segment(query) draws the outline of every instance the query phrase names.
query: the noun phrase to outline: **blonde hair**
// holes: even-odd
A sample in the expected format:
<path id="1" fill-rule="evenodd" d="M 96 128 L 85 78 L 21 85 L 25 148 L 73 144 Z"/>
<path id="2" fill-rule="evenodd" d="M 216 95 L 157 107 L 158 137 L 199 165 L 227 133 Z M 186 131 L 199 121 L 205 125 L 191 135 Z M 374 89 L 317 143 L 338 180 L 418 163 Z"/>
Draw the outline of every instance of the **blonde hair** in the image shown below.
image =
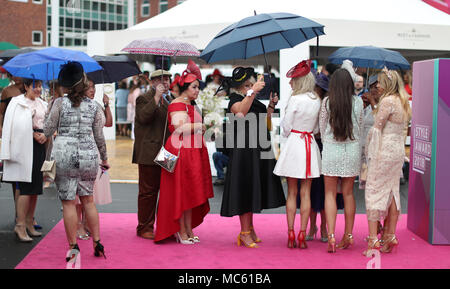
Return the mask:
<path id="1" fill-rule="evenodd" d="M 310 71 L 306 76 L 302 77 L 298 77 L 292 78 L 292 93 L 286 103 L 286 107 L 288 105 L 291 97 L 295 95 L 298 95 L 307 93 L 311 93 L 315 96 L 313 97 L 309 96 L 310 98 L 315 99 L 319 97 L 317 93 L 316 93 L 314 89 L 315 87 L 315 77 Z"/>
<path id="2" fill-rule="evenodd" d="M 380 103 L 383 98 L 393 95 L 400 99 L 402 107 L 404 111 L 408 122 L 411 118 L 411 108 L 409 102 L 409 95 L 406 91 L 404 87 L 404 83 L 401 77 L 396 71 L 392 70 L 383 70 L 378 75 L 378 81 L 380 86 L 384 89 L 383 93 L 380 98 Z M 378 107 L 374 112 L 375 114 L 378 110 Z"/>

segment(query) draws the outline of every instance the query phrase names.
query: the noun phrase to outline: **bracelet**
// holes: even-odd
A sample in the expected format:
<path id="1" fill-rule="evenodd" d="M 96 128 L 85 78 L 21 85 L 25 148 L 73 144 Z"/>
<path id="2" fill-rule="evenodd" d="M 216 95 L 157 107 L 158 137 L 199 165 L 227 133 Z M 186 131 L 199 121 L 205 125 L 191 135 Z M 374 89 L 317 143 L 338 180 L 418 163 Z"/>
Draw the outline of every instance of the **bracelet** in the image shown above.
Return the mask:
<path id="1" fill-rule="evenodd" d="M 270 103 L 268 107 L 273 109 L 274 110 L 275 110 L 275 106 L 271 106 Z"/>
<path id="2" fill-rule="evenodd" d="M 105 106 L 103 107 L 107 108 L 109 105 L 109 103 L 107 103 L 103 105 Z"/>

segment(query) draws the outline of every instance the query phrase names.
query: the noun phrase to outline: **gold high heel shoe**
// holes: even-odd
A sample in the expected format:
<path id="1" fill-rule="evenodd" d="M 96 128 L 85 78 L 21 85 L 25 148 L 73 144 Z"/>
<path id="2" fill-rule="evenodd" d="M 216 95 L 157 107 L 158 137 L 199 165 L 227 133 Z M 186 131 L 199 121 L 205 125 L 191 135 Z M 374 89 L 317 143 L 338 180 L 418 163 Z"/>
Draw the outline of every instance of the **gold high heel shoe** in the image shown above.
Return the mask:
<path id="1" fill-rule="evenodd" d="M 328 237 L 328 247 L 327 252 L 330 253 L 335 253 L 336 251 L 336 242 L 334 232 L 333 234 L 329 234 Z"/>
<path id="2" fill-rule="evenodd" d="M 339 249 L 346 249 L 353 245 L 354 241 L 352 234 L 346 233 L 340 243 L 336 246 Z"/>
<path id="3" fill-rule="evenodd" d="M 250 248 L 258 248 L 258 245 L 254 242 L 248 244 L 244 241 L 242 240 L 241 236 L 246 235 L 250 235 L 251 233 L 251 231 L 243 232 L 241 231 L 237 238 L 237 245 L 240 246 L 241 246 L 242 243 L 245 247 Z"/>
<path id="4" fill-rule="evenodd" d="M 363 252 L 362 254 L 367 257 L 371 257 L 372 254 L 371 253 L 372 250 L 380 250 L 380 242 L 377 237 L 369 237 L 367 238 L 368 244 L 368 249 Z"/>
<path id="5" fill-rule="evenodd" d="M 380 252 L 384 253 L 388 253 L 392 252 L 392 250 L 398 246 L 399 242 L 395 235 L 396 234 L 385 234 L 386 239 L 385 237 L 383 244 L 383 245 L 380 250 Z"/>
<path id="6" fill-rule="evenodd" d="M 256 243 L 261 243 L 262 241 L 261 239 L 257 237 L 254 229 L 253 227 L 254 226 L 250 227 L 251 234 L 252 233 L 256 236 L 256 240 L 255 238 L 254 241 Z M 253 237 L 252 238 L 253 240 Z"/>

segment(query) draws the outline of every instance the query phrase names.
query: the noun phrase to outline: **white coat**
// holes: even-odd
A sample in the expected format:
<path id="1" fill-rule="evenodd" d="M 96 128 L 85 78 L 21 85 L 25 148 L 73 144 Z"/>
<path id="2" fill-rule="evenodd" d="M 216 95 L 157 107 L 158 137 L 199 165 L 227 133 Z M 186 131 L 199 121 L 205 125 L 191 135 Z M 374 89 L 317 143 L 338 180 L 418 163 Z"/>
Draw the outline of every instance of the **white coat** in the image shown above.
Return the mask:
<path id="1" fill-rule="evenodd" d="M 2 139 L 0 155 L 0 159 L 4 161 L 3 172 L 3 180 L 6 181 L 31 182 L 32 178 L 33 150 L 33 137 L 32 112 L 26 102 L 25 96 L 22 94 L 12 99 L 7 108 L 4 119 L 2 135 Z M 41 101 L 46 108 L 47 104 L 42 99 L 37 99 L 37 101 Z"/>

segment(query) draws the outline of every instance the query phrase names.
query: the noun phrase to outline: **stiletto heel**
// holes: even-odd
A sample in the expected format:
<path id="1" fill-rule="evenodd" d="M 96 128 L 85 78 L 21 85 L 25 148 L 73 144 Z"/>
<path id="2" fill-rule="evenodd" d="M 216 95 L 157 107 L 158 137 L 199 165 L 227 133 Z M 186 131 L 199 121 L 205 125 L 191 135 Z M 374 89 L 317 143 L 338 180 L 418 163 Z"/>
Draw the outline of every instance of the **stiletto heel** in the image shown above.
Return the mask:
<path id="1" fill-rule="evenodd" d="M 306 241 L 310 241 L 315 239 L 317 236 L 318 229 L 317 226 L 312 227 L 314 228 L 310 228 L 310 232 L 309 233 L 306 237 Z"/>
<path id="2" fill-rule="evenodd" d="M 298 236 L 299 248 L 301 249 L 305 249 L 307 248 L 307 244 L 305 239 L 306 235 L 306 230 L 302 231 L 300 231 Z"/>
<path id="3" fill-rule="evenodd" d="M 336 251 L 336 242 L 334 232 L 333 234 L 329 234 L 328 237 L 328 245 L 327 252 L 330 253 L 335 253 Z"/>
<path id="4" fill-rule="evenodd" d="M 354 242 L 352 234 L 348 233 L 347 234 L 346 233 L 340 243 L 336 246 L 339 249 L 346 249 L 353 245 Z"/>
<path id="5" fill-rule="evenodd" d="M 295 234 L 294 230 L 288 230 L 288 243 L 287 247 L 290 248 L 296 248 L 295 235 Z"/>
<path id="6" fill-rule="evenodd" d="M 68 262 L 73 259 L 77 259 L 76 258 L 80 252 L 80 248 L 79 248 L 77 243 L 73 244 L 70 244 L 71 249 L 66 257 L 66 262 Z"/>
<path id="7" fill-rule="evenodd" d="M 190 245 L 194 244 L 194 242 L 193 238 L 189 238 L 186 240 L 182 239 L 178 231 L 176 234 L 175 232 L 175 236 L 178 243 L 185 245 Z"/>
<path id="8" fill-rule="evenodd" d="M 328 242 L 327 230 L 325 228 L 325 231 L 322 231 L 321 229 L 321 242 L 326 243 Z"/>
<path id="9" fill-rule="evenodd" d="M 250 243 L 252 244 L 247 244 L 246 242 L 242 240 L 241 236 L 246 235 L 250 235 L 251 233 L 251 231 L 246 231 L 248 232 L 240 232 L 240 233 L 237 238 L 237 245 L 240 246 L 241 246 L 241 244 L 248 248 L 258 248 L 258 245 L 254 242 Z"/>
<path id="10" fill-rule="evenodd" d="M 380 252 L 385 253 L 390 253 L 398 247 L 399 242 L 395 235 L 396 234 L 386 234 L 386 238 L 382 247 L 381 246 Z"/>
<path id="11" fill-rule="evenodd" d="M 97 257 L 103 256 L 105 260 L 106 258 L 106 256 L 104 251 L 104 247 L 100 242 L 100 240 L 96 241 L 93 242 L 97 244 L 96 245 L 94 249 L 94 255 Z"/>

